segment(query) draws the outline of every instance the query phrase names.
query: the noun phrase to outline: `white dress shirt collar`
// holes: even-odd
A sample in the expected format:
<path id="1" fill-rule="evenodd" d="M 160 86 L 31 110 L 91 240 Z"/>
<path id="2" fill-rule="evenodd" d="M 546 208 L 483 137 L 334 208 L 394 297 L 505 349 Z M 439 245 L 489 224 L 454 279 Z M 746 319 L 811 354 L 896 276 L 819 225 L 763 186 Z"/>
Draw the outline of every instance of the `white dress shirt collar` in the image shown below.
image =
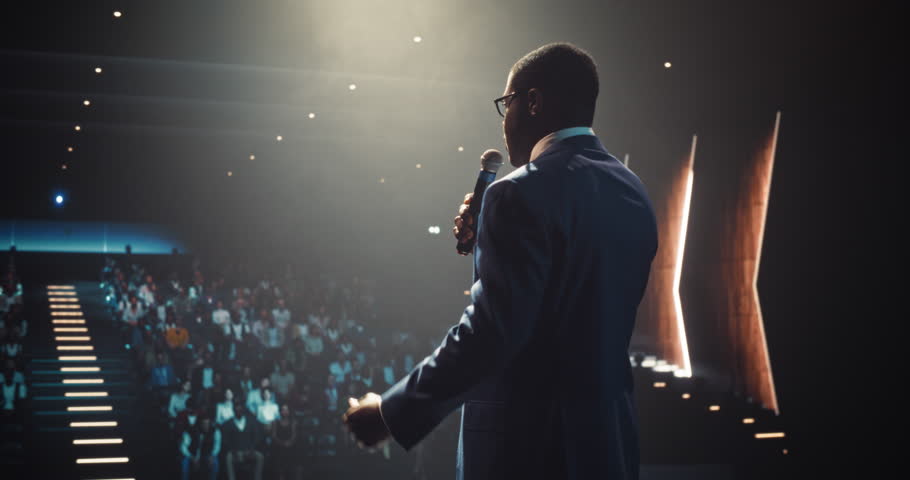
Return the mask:
<path id="1" fill-rule="evenodd" d="M 591 127 L 578 126 L 580 127 L 571 127 L 555 131 L 545 136 L 538 141 L 532 149 L 529 162 L 532 162 L 546 151 L 550 147 L 560 141 L 573 136 L 582 135 L 587 135 L 596 136 Z"/>

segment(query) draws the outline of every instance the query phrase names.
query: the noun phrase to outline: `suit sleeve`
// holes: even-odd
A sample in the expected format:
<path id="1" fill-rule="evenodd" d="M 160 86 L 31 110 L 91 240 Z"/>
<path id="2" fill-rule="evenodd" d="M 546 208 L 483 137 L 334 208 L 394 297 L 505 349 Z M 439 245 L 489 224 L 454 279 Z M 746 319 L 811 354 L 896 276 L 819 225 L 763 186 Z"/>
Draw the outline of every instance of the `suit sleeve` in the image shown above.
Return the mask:
<path id="1" fill-rule="evenodd" d="M 470 290 L 472 303 L 466 307 L 458 323 L 450 328 L 439 347 L 422 361 L 407 375 L 382 395 L 381 413 L 393 438 L 406 449 L 413 447 L 453 410 L 463 403 L 463 395 L 484 378 L 507 366 L 529 339 L 539 319 L 542 302 L 551 266 L 550 243 L 546 223 L 538 213 L 533 212 L 516 184 L 507 179 L 494 183 L 487 189 L 479 216 L 475 252 L 475 281 Z"/>

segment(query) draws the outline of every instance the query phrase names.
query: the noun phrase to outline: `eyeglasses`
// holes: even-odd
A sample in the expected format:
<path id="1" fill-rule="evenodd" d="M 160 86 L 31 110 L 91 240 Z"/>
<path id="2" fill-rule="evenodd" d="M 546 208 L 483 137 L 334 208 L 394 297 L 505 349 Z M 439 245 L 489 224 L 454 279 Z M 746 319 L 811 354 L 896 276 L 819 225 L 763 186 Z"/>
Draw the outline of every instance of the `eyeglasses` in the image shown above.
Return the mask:
<path id="1" fill-rule="evenodd" d="M 516 91 L 512 93 L 498 98 L 493 100 L 494 104 L 496 107 L 497 111 L 501 117 L 505 117 L 506 112 L 509 104 L 514 97 L 520 94 L 520 92 Z"/>

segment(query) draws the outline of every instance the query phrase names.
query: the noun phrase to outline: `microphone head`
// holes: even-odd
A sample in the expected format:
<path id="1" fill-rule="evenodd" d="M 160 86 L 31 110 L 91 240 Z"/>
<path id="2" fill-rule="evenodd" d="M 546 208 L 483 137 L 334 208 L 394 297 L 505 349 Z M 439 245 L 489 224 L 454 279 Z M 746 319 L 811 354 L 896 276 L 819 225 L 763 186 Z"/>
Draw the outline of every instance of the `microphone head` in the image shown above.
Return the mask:
<path id="1" fill-rule="evenodd" d="M 503 157 L 502 153 L 495 149 L 488 149 L 481 155 L 481 165 L 482 169 L 495 174 L 503 164 Z"/>

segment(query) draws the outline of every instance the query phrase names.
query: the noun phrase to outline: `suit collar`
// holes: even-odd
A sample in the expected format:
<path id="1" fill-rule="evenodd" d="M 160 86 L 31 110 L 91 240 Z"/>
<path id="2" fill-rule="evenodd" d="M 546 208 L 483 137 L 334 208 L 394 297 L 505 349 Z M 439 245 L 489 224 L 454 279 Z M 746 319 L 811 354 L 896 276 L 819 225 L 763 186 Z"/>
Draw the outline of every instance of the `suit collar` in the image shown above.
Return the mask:
<path id="1" fill-rule="evenodd" d="M 553 132 L 541 138 L 533 147 L 530 156 L 530 162 L 532 162 L 545 152 L 551 149 L 553 146 L 566 139 L 578 136 L 596 136 L 590 127 L 579 126 L 561 129 Z"/>

